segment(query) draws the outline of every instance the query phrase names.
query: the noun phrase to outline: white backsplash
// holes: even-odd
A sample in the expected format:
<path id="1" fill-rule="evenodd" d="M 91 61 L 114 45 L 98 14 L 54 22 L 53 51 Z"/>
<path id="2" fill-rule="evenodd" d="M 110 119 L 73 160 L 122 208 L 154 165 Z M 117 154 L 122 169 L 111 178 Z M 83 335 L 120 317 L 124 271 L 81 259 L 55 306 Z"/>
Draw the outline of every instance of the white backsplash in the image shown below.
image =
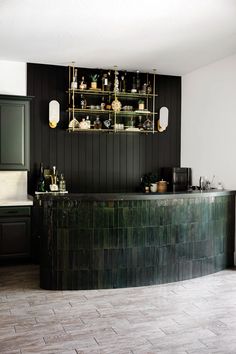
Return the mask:
<path id="1" fill-rule="evenodd" d="M 0 171 L 0 200 L 11 199 L 15 199 L 26 198 L 27 196 L 27 171 Z"/>

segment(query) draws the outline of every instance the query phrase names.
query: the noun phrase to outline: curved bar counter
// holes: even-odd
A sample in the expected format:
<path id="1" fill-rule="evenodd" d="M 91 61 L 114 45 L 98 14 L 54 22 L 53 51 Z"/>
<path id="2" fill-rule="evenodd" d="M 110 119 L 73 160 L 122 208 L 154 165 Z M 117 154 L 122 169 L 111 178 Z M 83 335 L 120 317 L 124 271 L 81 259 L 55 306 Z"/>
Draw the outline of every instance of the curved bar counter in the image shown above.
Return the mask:
<path id="1" fill-rule="evenodd" d="M 41 288 L 66 290 L 73 289 L 95 289 L 140 286 L 164 283 L 187 279 L 213 273 L 233 265 L 234 255 L 235 213 L 235 191 L 211 191 L 206 192 L 151 194 L 71 194 L 58 196 L 47 194 L 37 197 L 36 201 L 42 217 L 40 284 Z"/>

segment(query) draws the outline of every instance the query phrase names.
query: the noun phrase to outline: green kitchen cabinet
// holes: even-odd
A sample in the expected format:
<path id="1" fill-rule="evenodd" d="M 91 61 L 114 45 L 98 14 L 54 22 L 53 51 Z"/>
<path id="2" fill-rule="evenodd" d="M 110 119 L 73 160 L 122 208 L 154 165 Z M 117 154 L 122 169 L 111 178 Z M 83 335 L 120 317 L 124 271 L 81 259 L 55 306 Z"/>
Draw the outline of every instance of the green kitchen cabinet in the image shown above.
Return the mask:
<path id="1" fill-rule="evenodd" d="M 25 96 L 20 96 L 0 95 L 0 170 L 29 170 L 29 165 L 30 121 L 30 102 L 33 97 Z"/>
<path id="2" fill-rule="evenodd" d="M 31 259 L 31 217 L 30 219 L 31 212 L 31 208 L 27 206 L 13 206 L 9 207 L 0 207 L 0 264 L 5 261 L 24 259 Z"/>

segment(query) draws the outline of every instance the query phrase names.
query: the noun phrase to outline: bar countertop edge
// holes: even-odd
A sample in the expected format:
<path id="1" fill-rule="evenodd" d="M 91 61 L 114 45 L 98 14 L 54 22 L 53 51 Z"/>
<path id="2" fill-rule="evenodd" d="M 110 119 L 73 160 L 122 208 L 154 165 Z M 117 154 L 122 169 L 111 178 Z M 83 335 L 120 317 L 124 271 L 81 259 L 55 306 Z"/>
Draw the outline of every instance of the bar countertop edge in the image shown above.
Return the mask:
<path id="1" fill-rule="evenodd" d="M 195 198 L 208 197 L 217 197 L 231 195 L 235 195 L 236 191 L 232 190 L 220 190 L 215 189 L 208 191 L 194 191 L 178 192 L 172 193 L 174 192 L 160 193 L 67 193 L 67 194 L 56 192 L 46 192 L 43 194 L 36 195 L 36 199 L 57 199 L 57 198 L 81 200 L 93 201 L 126 200 L 144 200 L 181 199 Z"/>

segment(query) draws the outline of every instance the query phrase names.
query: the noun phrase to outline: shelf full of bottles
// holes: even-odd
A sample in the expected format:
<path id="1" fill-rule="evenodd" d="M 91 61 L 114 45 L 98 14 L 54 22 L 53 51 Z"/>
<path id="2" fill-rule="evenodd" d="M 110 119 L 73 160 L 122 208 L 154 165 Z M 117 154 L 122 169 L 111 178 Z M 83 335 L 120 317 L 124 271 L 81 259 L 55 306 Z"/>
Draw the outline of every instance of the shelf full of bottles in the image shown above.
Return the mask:
<path id="1" fill-rule="evenodd" d="M 156 84 L 155 82 L 156 76 L 155 72 L 152 74 L 140 74 L 138 70 L 133 76 L 129 87 L 126 72 L 118 72 L 117 67 L 113 71 L 103 72 L 99 81 L 99 74 L 90 74 L 90 88 L 86 81 L 85 76 L 78 77 L 78 69 L 73 66 L 69 66 L 69 87 L 67 91 L 68 97 L 68 110 L 69 121 L 68 132 L 96 132 L 100 131 L 121 132 L 154 133 L 157 131 L 156 126 L 156 120 L 157 114 L 155 111 L 155 103 L 157 95 L 155 91 Z M 150 75 L 152 78 L 152 86 L 150 80 Z"/>

